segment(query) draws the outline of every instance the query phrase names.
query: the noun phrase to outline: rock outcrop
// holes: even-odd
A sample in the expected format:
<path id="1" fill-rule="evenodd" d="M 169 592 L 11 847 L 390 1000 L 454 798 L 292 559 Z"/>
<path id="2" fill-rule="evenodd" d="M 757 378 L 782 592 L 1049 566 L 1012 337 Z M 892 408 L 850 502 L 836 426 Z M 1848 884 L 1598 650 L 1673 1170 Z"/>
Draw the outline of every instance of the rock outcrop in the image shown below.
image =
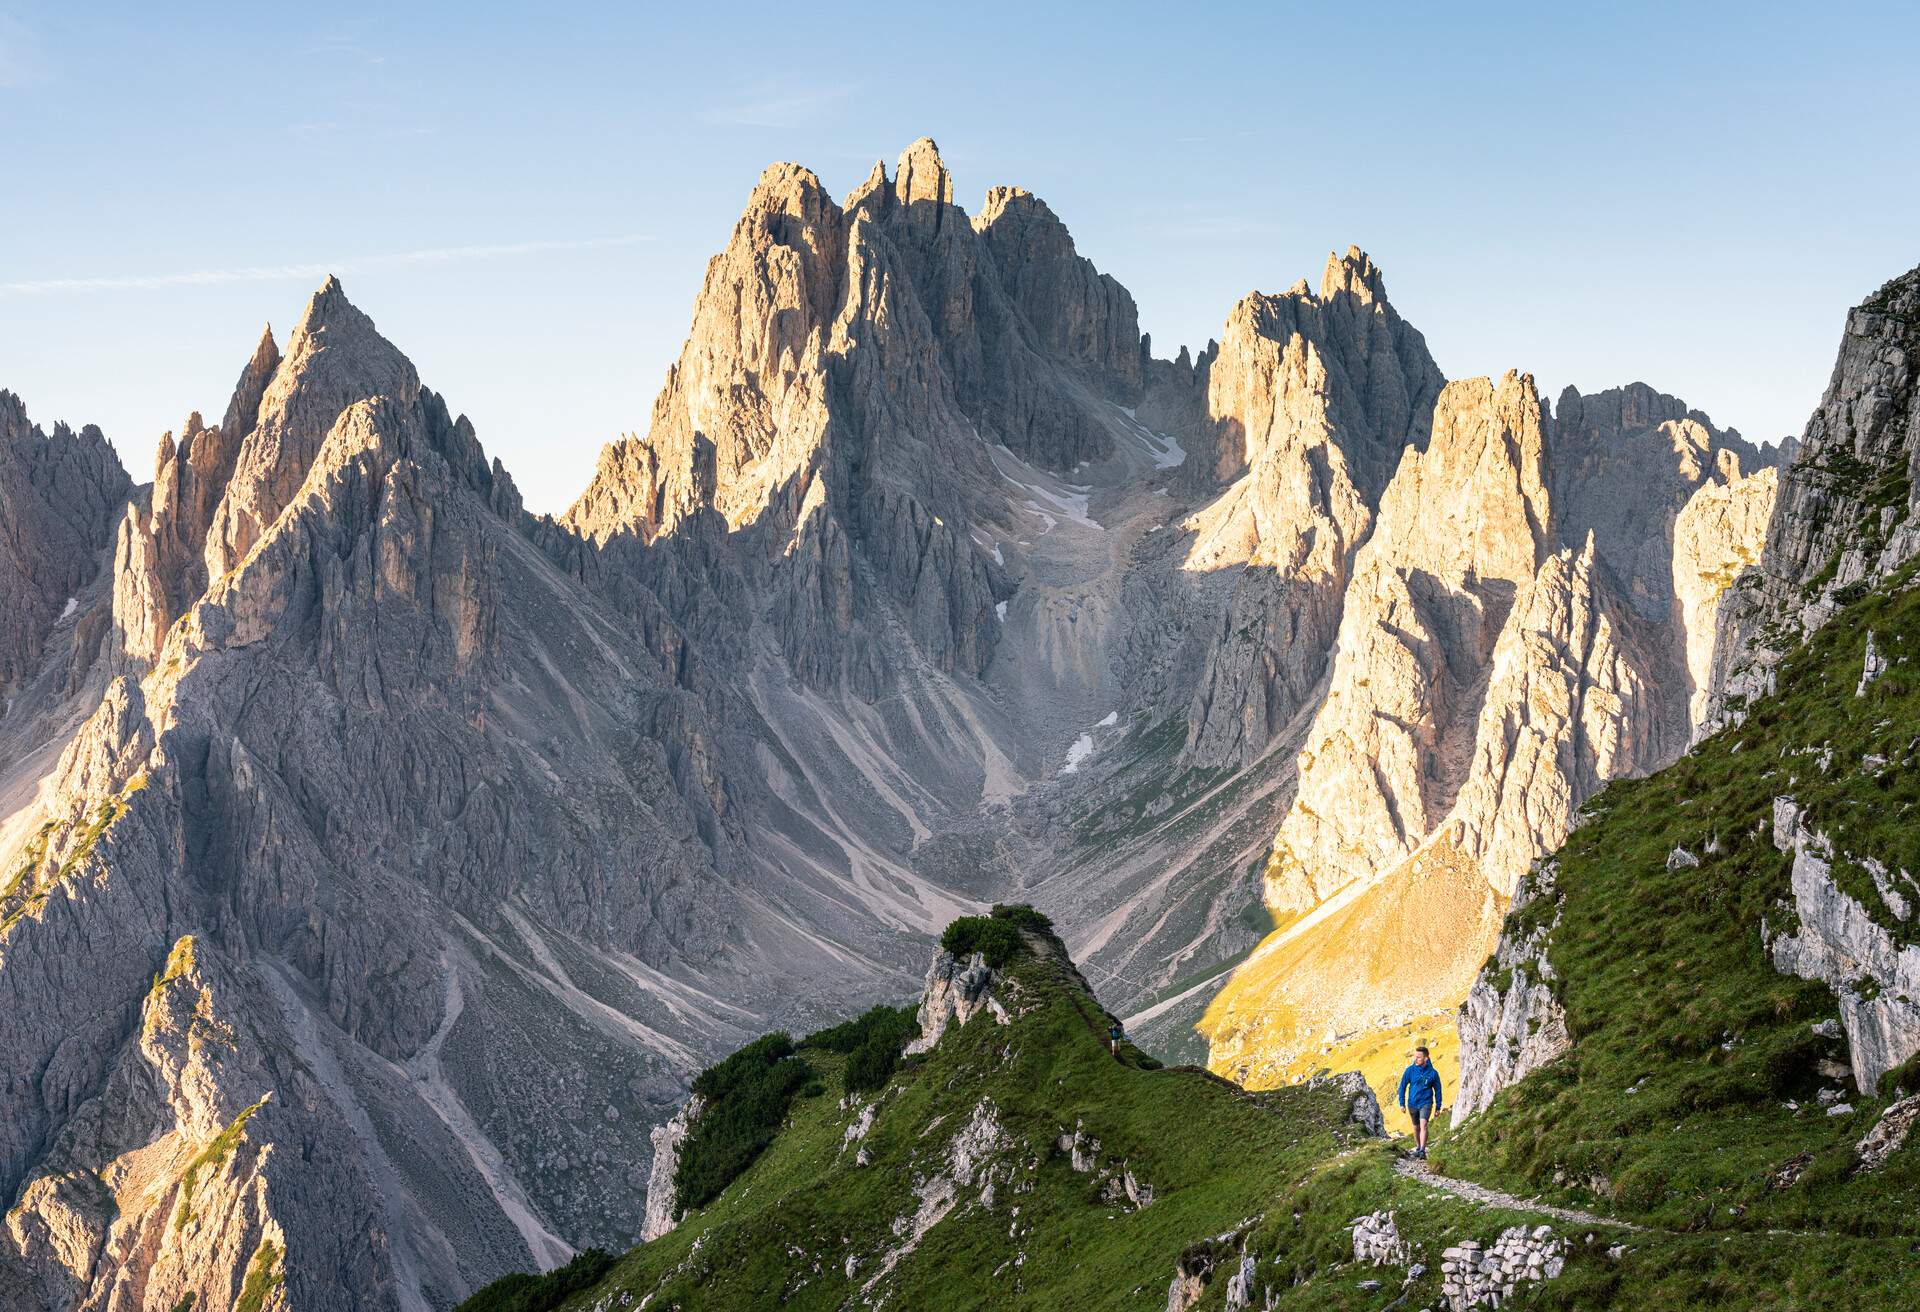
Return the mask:
<path id="1" fill-rule="evenodd" d="M 1510 1300 L 1521 1285 L 1557 1279 L 1564 1269 L 1571 1245 L 1545 1224 L 1530 1228 L 1523 1225 L 1506 1228 L 1490 1246 L 1470 1239 L 1446 1249 L 1442 1254 L 1443 1292 L 1449 1308 L 1456 1312 L 1483 1307 L 1497 1307 Z"/>
<path id="2" fill-rule="evenodd" d="M 917 1015 L 918 1034 L 906 1047 L 909 1054 L 929 1051 L 935 1046 L 950 1025 L 964 1025 L 989 1004 L 993 974 L 981 953 L 973 953 L 963 961 L 945 950 L 937 952 L 927 974 Z"/>
<path id="3" fill-rule="evenodd" d="M 131 491 L 130 480 L 99 429 L 89 425 L 77 433 L 58 423 L 50 436 L 30 422 L 23 402 L 11 392 L 0 391 L 0 560 L 0 698 L 38 669 L 51 629 L 74 613 L 78 596 L 99 569 L 101 552 L 111 542 L 113 522 Z"/>
<path id="4" fill-rule="evenodd" d="M 1740 718 L 1752 700 L 1772 690 L 1774 666 L 1800 637 L 1826 623 L 1842 594 L 1877 581 L 1920 552 L 1920 517 L 1915 517 L 1916 475 L 1920 473 L 1920 405 L 1915 404 L 1920 375 L 1920 274 L 1920 267 L 1891 281 L 1849 313 L 1831 379 L 1781 479 L 1760 562 L 1736 578 L 1720 616 L 1706 730 Z"/>
<path id="5" fill-rule="evenodd" d="M 1493 957 L 1476 978 L 1459 1014 L 1460 1079 L 1451 1104 L 1456 1125 L 1488 1107 L 1496 1093 L 1569 1051 L 1570 1041 L 1564 1011 L 1554 993 L 1555 976 L 1546 954 L 1547 941 L 1558 922 L 1556 868 L 1552 861 L 1542 861 L 1518 886 Z"/>
<path id="6" fill-rule="evenodd" d="M 652 1130 L 650 1136 L 654 1154 L 647 1186 L 644 1222 L 639 1237 L 644 1242 L 649 1242 L 670 1232 L 680 1221 L 680 1208 L 677 1195 L 677 1174 L 681 1148 L 703 1108 L 703 1100 L 696 1094 L 678 1109 L 667 1123 Z"/>
<path id="7" fill-rule="evenodd" d="M 1838 886 L 1832 870 L 1836 858 L 1831 841 L 1805 824 L 1800 808 L 1790 797 L 1774 801 L 1774 844 L 1793 857 L 1791 877 L 1796 927 L 1772 938 L 1768 946 L 1778 970 L 1827 983 L 1838 1000 L 1857 1089 L 1874 1091 L 1881 1076 L 1920 1050 L 1920 946 L 1900 941 L 1868 909 Z"/>

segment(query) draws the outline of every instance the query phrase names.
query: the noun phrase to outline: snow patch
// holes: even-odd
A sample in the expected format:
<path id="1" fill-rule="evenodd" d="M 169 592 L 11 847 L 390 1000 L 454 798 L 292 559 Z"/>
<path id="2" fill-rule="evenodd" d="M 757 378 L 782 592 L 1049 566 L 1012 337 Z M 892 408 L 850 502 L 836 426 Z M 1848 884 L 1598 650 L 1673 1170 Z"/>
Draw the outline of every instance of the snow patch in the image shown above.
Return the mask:
<path id="1" fill-rule="evenodd" d="M 1002 601 L 995 604 L 995 609 L 996 615 L 999 620 L 1004 622 L 1007 616 L 1008 602 Z"/>
<path id="2" fill-rule="evenodd" d="M 1146 449 L 1156 468 L 1162 470 L 1178 467 L 1184 463 L 1186 452 L 1180 443 L 1170 435 L 1158 433 L 1139 422 L 1133 409 L 1126 407 L 1117 407 L 1126 418 L 1133 435 Z"/>
<path id="3" fill-rule="evenodd" d="M 1076 773 L 1080 765 L 1092 756 L 1094 751 L 1094 742 L 1091 734 L 1082 733 L 1068 749 L 1065 763 L 1059 771 L 1060 776 Z"/>
<path id="4" fill-rule="evenodd" d="M 1117 711 L 1112 711 L 1096 723 L 1095 728 L 1107 728 L 1115 726 L 1118 721 L 1118 715 Z"/>
<path id="5" fill-rule="evenodd" d="M 63 609 L 58 619 L 63 621 L 72 616 L 78 608 L 77 596 L 70 596 L 66 601 Z"/>

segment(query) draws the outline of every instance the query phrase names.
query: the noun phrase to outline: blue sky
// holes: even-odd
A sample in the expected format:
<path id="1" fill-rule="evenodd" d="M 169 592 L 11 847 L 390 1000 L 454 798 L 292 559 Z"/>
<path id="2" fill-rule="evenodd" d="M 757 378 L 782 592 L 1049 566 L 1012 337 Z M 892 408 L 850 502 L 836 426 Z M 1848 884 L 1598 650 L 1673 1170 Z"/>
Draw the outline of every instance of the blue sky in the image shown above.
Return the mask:
<path id="1" fill-rule="evenodd" d="M 838 195 L 921 133 L 938 139 L 970 211 L 991 184 L 1019 183 L 1049 200 L 1088 255 L 1132 289 L 1160 354 L 1214 336 L 1238 296 L 1317 277 L 1327 251 L 1358 242 L 1384 267 L 1391 295 L 1451 377 L 1527 368 L 1548 392 L 1645 380 L 1761 440 L 1799 429 L 1825 384 L 1847 307 L 1920 259 L 1920 6 L 1042 5 L 686 6 L 666 12 L 558 6 L 192 8 L 0 3 L 0 386 L 19 392 L 38 421 L 100 422 L 138 478 L 150 477 L 153 444 L 192 408 L 217 416 L 264 320 L 283 334 L 327 268 L 509 465 L 535 509 L 560 510 L 584 484 L 602 442 L 641 427 L 686 327 L 707 258 L 722 246 L 759 169 L 778 158 L 809 164 Z"/>

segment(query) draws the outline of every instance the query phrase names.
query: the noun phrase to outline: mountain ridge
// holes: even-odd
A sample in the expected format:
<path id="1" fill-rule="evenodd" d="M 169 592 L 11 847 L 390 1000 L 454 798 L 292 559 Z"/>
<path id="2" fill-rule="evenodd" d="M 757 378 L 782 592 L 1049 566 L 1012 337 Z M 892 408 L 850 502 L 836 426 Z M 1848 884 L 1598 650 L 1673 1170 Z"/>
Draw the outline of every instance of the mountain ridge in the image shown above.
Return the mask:
<path id="1" fill-rule="evenodd" d="M 1262 875 L 1295 796 L 1295 761 L 1337 671 L 1349 581 L 1399 473 L 1423 465 L 1441 397 L 1457 428 L 1526 410 L 1543 445 L 1551 414 L 1520 378 L 1445 383 L 1364 253 L 1330 256 L 1320 290 L 1247 297 L 1199 359 L 1153 360 L 1124 287 L 1086 262 L 1045 203 L 1009 188 L 966 217 L 936 147 L 923 139 L 838 204 L 797 165 L 769 168 L 709 273 L 647 437 L 610 444 L 582 498 L 560 519 L 527 513 L 506 469 L 329 278 L 279 349 L 269 329 L 246 360 L 220 424 L 162 440 L 153 484 L 136 490 L 95 434 L 99 512 L 43 556 L 0 571 L 46 619 L 16 646 L 38 662 L 7 680 L 0 964 L 8 1121 L 0 1156 L 14 1242 L 0 1248 L 0 1285 L 58 1305 L 231 1299 L 259 1261 L 288 1306 L 443 1306 L 505 1271 L 632 1239 L 654 1144 L 692 1072 L 770 1023 L 802 1025 L 910 990 L 925 937 L 954 916 L 1014 897 L 1041 904 L 1117 1011 L 1164 1007 L 1143 1035 L 1172 1053 L 1208 998 L 1166 1005 L 1250 952 L 1268 931 Z M 1528 579 L 1553 566 L 1553 618 L 1482 659 L 1587 678 L 1596 610 L 1656 633 L 1672 655 L 1696 620 L 1628 615 L 1605 544 L 1545 551 L 1553 479 L 1528 480 Z M 1669 447 L 1678 486 L 1733 501 L 1710 423 L 1667 406 L 1705 438 Z M 1448 949 L 1471 972 L 1498 931 L 1492 899 Z M 1525 813 L 1496 854 L 1508 869 L 1554 830 Z M 1745 541 L 1751 511 L 1703 517 L 1702 542 Z M 230 1060 L 192 1042 L 209 1024 L 250 1038 Z M 140 1037 L 151 1024 L 189 1046 L 184 1065 Z M 76 983 L 64 962 L 103 953 L 107 964 Z M 1692 695 L 1673 654 L 1668 703 Z M 140 1143 L 82 1127 L 140 1125 Z M 177 956 L 195 963 L 148 998 Z"/>

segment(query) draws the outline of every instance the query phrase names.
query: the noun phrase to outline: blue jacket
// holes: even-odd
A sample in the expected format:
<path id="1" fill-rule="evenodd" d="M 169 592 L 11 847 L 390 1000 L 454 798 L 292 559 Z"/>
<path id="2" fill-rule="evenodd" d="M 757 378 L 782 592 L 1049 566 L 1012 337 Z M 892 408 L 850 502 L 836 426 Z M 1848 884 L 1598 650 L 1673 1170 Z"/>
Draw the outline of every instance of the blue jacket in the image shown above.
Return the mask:
<path id="1" fill-rule="evenodd" d="M 1439 1108 L 1442 1100 L 1441 1082 L 1437 1072 L 1431 1064 L 1425 1065 L 1410 1064 L 1404 1071 L 1399 1084 L 1397 1100 L 1401 1107 L 1410 1109 Z"/>

